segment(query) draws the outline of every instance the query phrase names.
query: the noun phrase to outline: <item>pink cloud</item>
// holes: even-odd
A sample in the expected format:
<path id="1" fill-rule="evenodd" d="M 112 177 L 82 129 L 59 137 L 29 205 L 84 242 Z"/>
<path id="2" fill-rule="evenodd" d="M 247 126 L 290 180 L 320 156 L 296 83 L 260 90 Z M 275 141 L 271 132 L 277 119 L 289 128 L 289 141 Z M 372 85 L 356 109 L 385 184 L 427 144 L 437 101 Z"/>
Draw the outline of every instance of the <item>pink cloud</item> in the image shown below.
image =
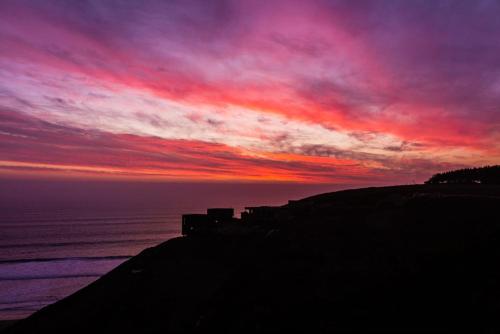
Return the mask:
<path id="1" fill-rule="evenodd" d="M 56 81 L 69 74 L 80 75 L 82 88 L 92 81 L 113 87 L 117 85 L 152 94 L 163 100 L 189 104 L 192 108 L 220 110 L 219 119 L 202 117 L 195 111 L 190 113 L 192 122 L 208 122 L 224 131 L 224 110 L 229 106 L 235 106 L 255 115 L 265 113 L 308 124 L 317 125 L 353 136 L 364 133 L 395 137 L 401 142 L 418 143 L 423 153 L 432 152 L 430 160 L 439 157 L 439 163 L 456 164 L 459 159 L 450 155 L 450 150 L 463 152 L 463 165 L 477 163 L 477 154 L 489 157 L 485 162 L 495 162 L 499 158 L 500 86 L 497 55 L 500 50 L 496 41 L 500 28 L 495 15 L 498 5 L 493 3 L 465 4 L 461 7 L 443 3 L 439 6 L 425 3 L 413 4 L 365 3 L 310 1 L 299 2 L 271 1 L 264 5 L 248 1 L 211 2 L 199 1 L 150 2 L 146 5 L 124 3 L 111 7 L 104 3 L 58 4 L 50 2 L 7 1 L 0 4 L 0 70 L 15 72 L 24 71 L 35 77 L 50 76 Z M 327 172 L 330 164 L 347 176 L 357 177 L 335 161 L 309 161 L 305 152 L 300 152 L 292 163 L 274 152 L 264 152 L 213 142 L 211 136 L 196 142 L 163 139 L 146 144 L 143 133 L 113 134 L 94 129 L 99 136 L 110 136 L 108 144 L 92 138 L 92 132 L 79 132 L 76 137 L 67 133 L 84 130 L 74 128 L 70 131 L 47 131 L 36 145 L 21 135 L 3 134 L 9 145 L 10 160 L 28 162 L 36 155 L 30 145 L 44 152 L 33 163 L 60 163 L 80 165 L 86 161 L 73 161 L 56 142 L 63 140 L 87 140 L 80 148 L 89 154 L 83 156 L 100 166 L 158 170 L 183 170 L 179 164 L 189 166 L 183 177 L 196 177 L 197 170 L 200 175 L 227 175 L 252 169 L 245 177 L 272 177 L 297 180 L 335 178 Z M 395 149 L 373 159 L 352 151 L 355 164 L 361 161 L 365 167 L 375 160 L 386 169 L 396 171 Z M 112 161 L 106 161 L 106 152 L 129 146 L 142 148 L 150 154 L 128 160 L 121 155 Z M 421 166 L 422 171 L 430 170 L 421 157 L 405 156 L 410 165 Z M 168 123 L 157 117 L 143 115 L 153 126 L 169 128 Z M 197 152 L 205 152 L 212 157 L 208 166 L 192 161 L 201 158 Z M 276 135 L 250 129 L 246 131 L 266 140 Z M 0 90 L 13 90 L 13 83 L 0 79 Z M 170 154 L 170 160 L 164 158 L 153 148 L 157 145 Z M 375 169 L 364 171 L 366 176 L 378 177 L 384 173 Z M 27 102 L 39 107 L 44 102 L 32 97 Z M 92 150 L 89 140 L 99 141 L 99 149 Z M 33 83 L 32 90 L 42 90 Z M 361 143 L 369 149 L 370 141 Z"/>

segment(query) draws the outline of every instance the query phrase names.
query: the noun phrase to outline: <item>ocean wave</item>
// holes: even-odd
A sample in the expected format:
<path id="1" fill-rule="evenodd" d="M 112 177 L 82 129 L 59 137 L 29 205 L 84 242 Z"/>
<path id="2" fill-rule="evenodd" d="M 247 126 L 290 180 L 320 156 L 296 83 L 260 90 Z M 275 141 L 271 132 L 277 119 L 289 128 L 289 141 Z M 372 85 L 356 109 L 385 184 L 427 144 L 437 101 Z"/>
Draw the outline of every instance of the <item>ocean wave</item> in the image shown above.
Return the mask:
<path id="1" fill-rule="evenodd" d="M 4 260 L 0 260 L 0 264 L 28 263 L 33 262 L 52 262 L 75 261 L 96 261 L 119 260 L 126 260 L 132 257 L 132 255 L 124 255 L 122 256 L 111 256 L 89 257 L 71 257 L 49 258 L 42 258 L 24 259 Z"/>
<path id="2" fill-rule="evenodd" d="M 165 239 L 127 239 L 125 240 L 114 240 L 92 241 L 87 241 L 65 242 L 39 243 L 14 244 L 6 245 L 0 245 L 0 249 L 23 248 L 40 248 L 55 247 L 78 246 L 92 245 L 109 244 L 116 244 L 145 243 L 143 244 L 150 243 L 160 243 L 165 241 Z"/>
<path id="3" fill-rule="evenodd" d="M 51 227 L 70 226 L 74 226 L 74 224 L 68 224 L 74 222 L 79 224 L 76 226 L 122 226 L 145 225 L 156 225 L 175 224 L 179 224 L 179 219 L 173 221 L 158 221 L 138 220 L 119 222 L 105 222 L 109 220 L 93 221 L 88 222 L 90 223 L 81 223 L 83 222 L 87 222 L 87 220 L 76 221 L 72 220 L 58 221 L 50 220 L 51 224 L 40 224 L 32 221 L 26 222 L 21 222 L 15 223 L 11 222 L 5 223 L 0 224 L 1 228 L 24 228 L 29 227 L 44 228 Z"/>
<path id="4" fill-rule="evenodd" d="M 21 225 L 26 227 L 29 223 L 40 227 L 40 225 L 36 223 L 45 223 L 47 222 L 56 223 L 79 222 L 77 223 L 86 222 L 92 222 L 115 221 L 146 221 L 151 220 L 156 221 L 162 219 L 157 223 L 166 223 L 163 219 L 174 220 L 172 219 L 180 220 L 181 213 L 177 214 L 168 215 L 160 216 L 149 216 L 127 217 L 96 217 L 84 218 L 86 217 L 79 218 L 69 217 L 59 218 L 31 219 L 27 218 L 21 219 L 14 219 L 4 218 L 4 223 L 0 224 L 2 227 L 10 225 L 17 226 Z M 124 224 L 122 223 L 113 223 L 116 224 Z"/>
<path id="5" fill-rule="evenodd" d="M 91 278 L 95 277 L 96 278 L 100 277 L 105 273 L 80 273 L 78 274 L 71 274 L 49 275 L 42 275 L 38 276 L 38 275 L 15 276 L 8 276 L 4 277 L 0 276 L 0 281 L 12 281 L 35 280 L 51 280 L 58 279 L 81 278 Z"/>

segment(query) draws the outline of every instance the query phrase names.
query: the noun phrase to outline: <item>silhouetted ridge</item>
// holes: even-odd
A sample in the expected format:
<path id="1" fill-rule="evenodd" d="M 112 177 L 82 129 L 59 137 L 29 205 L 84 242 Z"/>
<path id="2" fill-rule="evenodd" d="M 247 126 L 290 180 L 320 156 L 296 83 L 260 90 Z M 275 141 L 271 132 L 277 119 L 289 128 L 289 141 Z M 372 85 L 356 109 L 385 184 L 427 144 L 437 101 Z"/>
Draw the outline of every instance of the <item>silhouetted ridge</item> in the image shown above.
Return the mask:
<path id="1" fill-rule="evenodd" d="M 496 165 L 494 166 L 488 166 L 476 168 L 468 168 L 456 170 L 440 173 L 434 175 L 424 183 L 428 184 L 441 184 L 445 183 L 462 184 L 500 184 L 500 165 Z"/>
<path id="2" fill-rule="evenodd" d="M 452 184 L 446 186 L 430 184 L 358 189 L 321 194 L 278 206 L 247 207 L 241 218 L 236 218 L 232 208 L 209 208 L 205 214 L 187 214 L 182 217 L 183 235 L 143 251 L 76 293 L 44 308 L 4 330 L 1 334 L 65 333 L 184 333 L 189 334 L 212 333 L 459 333 L 500 333 L 498 286 L 500 272 L 498 268 L 500 229 L 498 210 L 500 206 L 500 185 Z"/>

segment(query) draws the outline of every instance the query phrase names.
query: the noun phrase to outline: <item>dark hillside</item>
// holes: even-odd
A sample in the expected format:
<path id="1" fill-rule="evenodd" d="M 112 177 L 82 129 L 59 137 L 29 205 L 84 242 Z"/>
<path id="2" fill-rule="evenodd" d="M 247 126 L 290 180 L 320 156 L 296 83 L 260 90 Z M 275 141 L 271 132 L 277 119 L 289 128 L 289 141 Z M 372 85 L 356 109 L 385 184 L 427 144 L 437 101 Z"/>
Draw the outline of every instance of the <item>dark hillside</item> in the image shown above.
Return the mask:
<path id="1" fill-rule="evenodd" d="M 500 220 L 498 213 L 500 206 L 500 187 L 483 185 L 421 185 L 351 190 L 314 196 L 293 204 L 294 219 L 290 221 L 276 221 L 261 232 L 235 236 L 230 234 L 178 238 L 144 251 L 88 287 L 16 324 L 5 333 L 89 333 L 103 330 L 110 333 L 213 333 L 320 332 L 454 332 L 466 330 L 472 332 L 498 332 L 500 328 L 497 318 L 500 311 L 499 271 L 496 263 L 499 257 Z"/>

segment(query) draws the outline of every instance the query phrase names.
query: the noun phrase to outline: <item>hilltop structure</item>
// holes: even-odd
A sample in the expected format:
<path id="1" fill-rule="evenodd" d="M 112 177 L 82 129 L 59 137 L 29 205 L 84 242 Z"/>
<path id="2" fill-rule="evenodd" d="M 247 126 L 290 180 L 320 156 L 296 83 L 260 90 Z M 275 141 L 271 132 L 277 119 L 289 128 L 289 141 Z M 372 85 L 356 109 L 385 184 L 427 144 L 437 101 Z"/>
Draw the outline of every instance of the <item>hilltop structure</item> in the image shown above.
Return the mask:
<path id="1" fill-rule="evenodd" d="M 297 201 L 289 201 L 287 205 L 281 206 L 267 206 L 245 207 L 245 211 L 241 212 L 241 218 L 234 217 L 234 208 L 208 208 L 206 214 L 186 214 L 182 215 L 182 235 L 186 236 L 199 235 L 208 235 L 225 231 L 238 232 L 243 232 L 253 230 L 259 227 L 267 227 L 271 226 L 277 222 L 287 222 L 291 220 L 295 217 L 294 213 L 297 208 L 303 208 L 303 205 L 299 205 Z"/>
<path id="2" fill-rule="evenodd" d="M 223 224 L 233 223 L 238 219 L 234 217 L 234 208 L 208 208 L 206 214 L 186 214 L 182 215 L 182 234 L 186 236 L 189 235 L 199 235 L 208 234 L 212 232 L 216 229 Z"/>

